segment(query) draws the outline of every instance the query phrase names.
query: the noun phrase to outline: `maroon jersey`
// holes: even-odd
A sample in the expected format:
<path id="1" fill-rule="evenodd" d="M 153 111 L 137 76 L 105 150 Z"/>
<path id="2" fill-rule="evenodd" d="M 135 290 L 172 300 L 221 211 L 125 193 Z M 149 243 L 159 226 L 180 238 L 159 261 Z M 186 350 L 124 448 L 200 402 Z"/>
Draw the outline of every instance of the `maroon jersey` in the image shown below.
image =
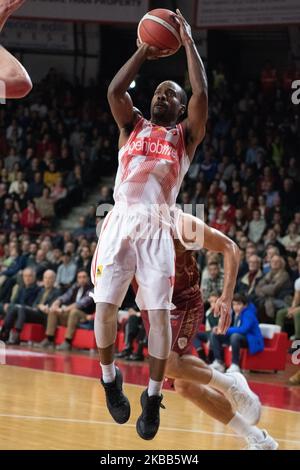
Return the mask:
<path id="1" fill-rule="evenodd" d="M 192 342 L 195 335 L 198 331 L 200 322 L 202 322 L 204 311 L 203 303 L 199 285 L 199 272 L 196 261 L 191 251 L 186 250 L 179 241 L 175 241 L 176 259 L 176 271 L 174 291 L 172 300 L 177 309 L 171 311 L 172 345 L 172 350 L 180 355 L 190 354 L 192 349 Z M 150 327 L 147 310 L 141 312 L 147 335 Z"/>

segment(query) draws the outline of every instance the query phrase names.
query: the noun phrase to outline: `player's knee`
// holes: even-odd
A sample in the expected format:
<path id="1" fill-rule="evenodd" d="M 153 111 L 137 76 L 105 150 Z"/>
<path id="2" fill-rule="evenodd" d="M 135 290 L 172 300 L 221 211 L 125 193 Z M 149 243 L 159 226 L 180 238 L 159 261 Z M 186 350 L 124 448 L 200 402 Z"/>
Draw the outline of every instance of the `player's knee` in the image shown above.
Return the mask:
<path id="1" fill-rule="evenodd" d="M 175 379 L 174 384 L 175 391 L 184 397 L 188 397 L 189 395 L 190 387 L 190 383 L 184 380 L 180 379 Z"/>
<path id="2" fill-rule="evenodd" d="M 115 321 L 116 312 L 117 310 L 117 306 L 110 304 L 101 302 L 96 304 L 96 309 L 95 320 L 98 322 L 103 323 L 107 323 L 113 321 Z"/>
<path id="3" fill-rule="evenodd" d="M 175 379 L 179 377 L 180 375 L 179 359 L 173 354 L 175 353 L 171 353 L 168 359 L 166 367 L 166 371 L 165 373 L 167 377 Z"/>

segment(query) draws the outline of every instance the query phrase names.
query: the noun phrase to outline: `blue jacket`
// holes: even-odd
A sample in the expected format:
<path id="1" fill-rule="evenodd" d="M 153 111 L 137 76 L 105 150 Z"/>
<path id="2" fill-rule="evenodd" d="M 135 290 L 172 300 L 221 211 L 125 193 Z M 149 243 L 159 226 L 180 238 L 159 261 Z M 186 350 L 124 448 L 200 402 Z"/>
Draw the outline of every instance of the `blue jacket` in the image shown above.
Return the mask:
<path id="1" fill-rule="evenodd" d="M 229 328 L 226 335 L 230 336 L 235 333 L 237 333 L 246 336 L 248 343 L 249 354 L 254 354 L 260 352 L 264 350 L 264 340 L 261 333 L 258 320 L 256 314 L 256 308 L 253 303 L 249 303 L 242 311 L 239 316 L 239 326 L 234 326 Z"/>

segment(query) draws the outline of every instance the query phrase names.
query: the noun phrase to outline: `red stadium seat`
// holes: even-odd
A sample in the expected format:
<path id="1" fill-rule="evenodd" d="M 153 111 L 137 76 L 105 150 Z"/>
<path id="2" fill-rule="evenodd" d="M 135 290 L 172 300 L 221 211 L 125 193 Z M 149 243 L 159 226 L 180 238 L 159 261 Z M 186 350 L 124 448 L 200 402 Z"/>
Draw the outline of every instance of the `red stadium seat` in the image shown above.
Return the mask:
<path id="1" fill-rule="evenodd" d="M 72 347 L 80 349 L 89 349 L 93 350 L 97 348 L 93 330 L 89 330 L 77 328 L 72 342 Z M 55 340 L 55 344 L 58 345 L 64 342 L 66 330 L 67 327 L 59 326 L 56 331 Z"/>
<path id="2" fill-rule="evenodd" d="M 262 370 L 267 371 L 274 371 L 285 370 L 286 362 L 286 357 L 288 346 L 288 340 L 287 333 L 275 333 L 272 339 L 264 339 L 265 345 L 264 351 L 253 355 L 250 355 L 247 349 L 241 349 L 241 358 L 240 365 L 241 369 L 258 371 Z M 231 364 L 231 351 L 229 347 L 225 347 L 224 354 L 224 362 L 228 368 Z"/>
<path id="3" fill-rule="evenodd" d="M 39 324 L 30 323 L 26 323 L 23 328 L 20 337 L 21 341 L 32 342 L 39 342 L 43 340 L 45 336 L 45 329 L 43 325 Z"/>

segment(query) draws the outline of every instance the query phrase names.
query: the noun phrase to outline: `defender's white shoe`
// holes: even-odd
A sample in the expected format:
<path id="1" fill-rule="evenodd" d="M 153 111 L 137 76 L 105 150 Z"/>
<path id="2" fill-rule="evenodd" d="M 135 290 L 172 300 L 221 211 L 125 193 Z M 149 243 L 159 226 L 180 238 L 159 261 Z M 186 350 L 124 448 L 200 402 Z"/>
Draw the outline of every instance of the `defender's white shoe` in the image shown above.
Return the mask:
<path id="1" fill-rule="evenodd" d="M 226 393 L 226 397 L 228 398 L 235 410 L 239 412 L 245 419 L 249 424 L 253 425 L 257 424 L 260 418 L 261 412 L 261 404 L 259 399 L 257 395 L 251 391 L 245 378 L 241 373 L 237 372 L 228 373 L 234 380 L 233 384 Z"/>
<path id="2" fill-rule="evenodd" d="M 224 364 L 217 360 L 214 360 L 212 364 L 211 363 L 210 367 L 222 373 L 225 371 L 225 367 Z"/>
<path id="3" fill-rule="evenodd" d="M 241 370 L 239 366 L 235 364 L 231 364 L 231 365 L 226 371 L 226 373 L 238 372 L 241 373 Z"/>
<path id="4" fill-rule="evenodd" d="M 261 441 L 257 441 L 257 440 L 254 436 L 250 436 L 247 438 L 248 444 L 248 446 L 244 449 L 247 450 L 277 450 L 279 445 L 267 432 L 266 430 L 262 430 L 262 431 L 264 435 L 264 439 Z"/>

